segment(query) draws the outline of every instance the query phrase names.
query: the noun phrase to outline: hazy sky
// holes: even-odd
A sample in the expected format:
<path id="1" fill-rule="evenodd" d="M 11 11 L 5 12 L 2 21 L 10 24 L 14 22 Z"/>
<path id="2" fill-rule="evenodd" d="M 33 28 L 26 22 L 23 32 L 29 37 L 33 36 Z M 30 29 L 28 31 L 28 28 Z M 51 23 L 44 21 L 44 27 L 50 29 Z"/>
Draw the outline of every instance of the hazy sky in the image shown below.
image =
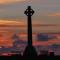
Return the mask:
<path id="1" fill-rule="evenodd" d="M 38 20 L 38 22 L 43 23 L 49 23 L 53 24 L 51 23 L 60 24 L 60 0 L 0 0 L 0 19 L 19 19 L 19 20 L 23 19 L 23 21 L 26 17 L 24 14 L 24 12 L 28 5 L 31 5 L 35 12 L 35 14 L 33 16 L 33 21 L 36 20 Z"/>

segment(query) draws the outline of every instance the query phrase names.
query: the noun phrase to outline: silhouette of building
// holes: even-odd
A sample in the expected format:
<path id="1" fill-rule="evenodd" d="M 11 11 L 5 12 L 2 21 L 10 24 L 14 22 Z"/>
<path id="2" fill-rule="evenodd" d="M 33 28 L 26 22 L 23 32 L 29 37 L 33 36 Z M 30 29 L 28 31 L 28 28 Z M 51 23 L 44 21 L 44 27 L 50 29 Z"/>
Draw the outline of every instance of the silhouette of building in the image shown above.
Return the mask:
<path id="1" fill-rule="evenodd" d="M 50 52 L 49 55 L 50 56 L 54 56 L 54 52 Z"/>
<path id="2" fill-rule="evenodd" d="M 24 13 L 25 14 L 27 15 L 28 21 L 28 45 L 25 50 L 23 56 L 37 56 L 37 54 L 34 47 L 32 45 L 32 23 L 31 18 L 34 13 L 33 9 L 31 9 L 31 6 L 28 6 L 28 7 Z"/>
<path id="3" fill-rule="evenodd" d="M 42 50 L 40 50 L 40 55 L 38 56 L 48 56 L 48 51 Z"/>

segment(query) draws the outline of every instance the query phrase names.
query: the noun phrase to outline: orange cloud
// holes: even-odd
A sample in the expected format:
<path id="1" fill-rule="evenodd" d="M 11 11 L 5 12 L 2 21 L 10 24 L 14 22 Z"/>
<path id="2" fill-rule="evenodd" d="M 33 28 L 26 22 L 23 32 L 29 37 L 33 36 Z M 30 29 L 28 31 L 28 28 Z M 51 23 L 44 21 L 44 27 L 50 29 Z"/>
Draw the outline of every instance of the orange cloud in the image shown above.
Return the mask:
<path id="1" fill-rule="evenodd" d="M 20 2 L 25 1 L 27 0 L 0 0 L 0 4 L 10 3 L 15 2 Z"/>
<path id="2" fill-rule="evenodd" d="M 48 16 L 60 16 L 60 13 L 51 13 L 53 14 L 48 14 Z"/>
<path id="3" fill-rule="evenodd" d="M 10 27 L 27 27 L 27 23 L 26 23 L 22 21 L 14 21 L 4 20 L 0 20 L 0 27 L 7 27 L 5 28 Z"/>
<path id="4" fill-rule="evenodd" d="M 9 21 L 7 20 L 3 21 L 5 20 L 0 20 L 0 25 L 25 25 L 25 23 L 20 21 Z"/>

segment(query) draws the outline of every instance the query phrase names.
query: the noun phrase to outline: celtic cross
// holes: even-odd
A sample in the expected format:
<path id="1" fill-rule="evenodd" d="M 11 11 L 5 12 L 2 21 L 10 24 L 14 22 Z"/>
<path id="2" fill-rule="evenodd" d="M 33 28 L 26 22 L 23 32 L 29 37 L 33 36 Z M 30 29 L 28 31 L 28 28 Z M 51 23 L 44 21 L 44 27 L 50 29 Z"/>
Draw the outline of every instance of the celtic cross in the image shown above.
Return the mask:
<path id="1" fill-rule="evenodd" d="M 33 9 L 31 9 L 31 6 L 28 6 L 28 7 L 24 13 L 25 14 L 27 15 L 28 21 L 28 45 L 31 46 L 32 46 L 32 24 L 31 17 L 34 13 Z"/>

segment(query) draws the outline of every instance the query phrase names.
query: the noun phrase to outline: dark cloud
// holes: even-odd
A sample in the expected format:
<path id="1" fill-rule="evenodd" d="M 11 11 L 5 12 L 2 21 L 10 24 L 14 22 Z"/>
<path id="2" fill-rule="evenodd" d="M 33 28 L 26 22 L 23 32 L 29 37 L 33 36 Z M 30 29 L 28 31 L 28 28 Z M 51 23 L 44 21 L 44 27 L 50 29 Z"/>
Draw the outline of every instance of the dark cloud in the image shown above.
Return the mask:
<path id="1" fill-rule="evenodd" d="M 40 41 L 48 41 L 50 39 L 51 40 L 52 39 L 56 39 L 57 37 L 56 36 L 52 36 L 47 34 L 37 34 L 37 40 Z"/>
<path id="2" fill-rule="evenodd" d="M 58 49 L 60 48 L 60 44 L 51 44 L 53 45 L 49 45 L 48 48 L 57 50 Z"/>

